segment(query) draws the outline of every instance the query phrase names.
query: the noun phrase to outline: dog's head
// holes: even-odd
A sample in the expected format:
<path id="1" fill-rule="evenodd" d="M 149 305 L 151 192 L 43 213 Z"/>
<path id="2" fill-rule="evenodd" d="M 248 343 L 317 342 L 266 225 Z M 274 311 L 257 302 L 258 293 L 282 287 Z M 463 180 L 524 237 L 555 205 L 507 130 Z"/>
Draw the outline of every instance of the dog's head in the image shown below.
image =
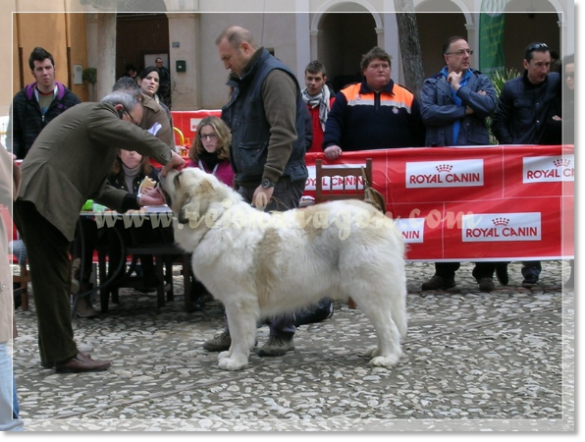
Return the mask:
<path id="1" fill-rule="evenodd" d="M 180 171 L 174 170 L 170 170 L 166 177 L 160 177 L 160 185 L 169 206 L 177 217 L 179 222 L 183 224 L 189 223 L 189 220 L 196 220 L 204 216 L 208 209 L 209 205 L 215 202 L 220 202 L 229 197 L 226 186 L 222 184 L 212 175 L 206 173 L 197 168 L 187 168 Z"/>

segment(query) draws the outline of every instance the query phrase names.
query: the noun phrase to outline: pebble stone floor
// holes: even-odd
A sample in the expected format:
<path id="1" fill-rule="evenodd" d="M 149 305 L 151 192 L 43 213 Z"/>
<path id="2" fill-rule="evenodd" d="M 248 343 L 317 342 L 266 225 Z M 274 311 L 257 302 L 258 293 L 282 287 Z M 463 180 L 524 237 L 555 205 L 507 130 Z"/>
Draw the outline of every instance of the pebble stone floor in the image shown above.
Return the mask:
<path id="1" fill-rule="evenodd" d="M 400 363 L 391 369 L 371 368 L 362 351 L 376 342 L 373 327 L 359 310 L 350 310 L 345 303 L 336 303 L 333 317 L 323 322 L 299 327 L 295 338 L 296 350 L 282 357 L 262 358 L 252 353 L 248 368 L 233 373 L 217 367 L 217 354 L 205 351 L 201 345 L 224 327 L 222 308 L 218 301 L 209 301 L 204 312 L 184 312 L 180 268 L 175 268 L 175 300 L 156 313 L 156 297 L 122 289 L 119 304 L 110 304 L 110 312 L 94 319 L 74 319 L 73 324 L 77 344 L 95 357 L 112 360 L 112 366 L 107 372 L 62 375 L 39 366 L 34 305 L 27 313 L 18 309 L 16 315 L 19 337 L 15 340 L 14 361 L 21 411 L 26 431 L 341 431 L 432 431 L 525 431 L 564 432 L 575 431 L 574 336 L 574 292 L 561 289 L 570 272 L 567 261 L 544 261 L 540 284 L 531 289 L 521 288 L 520 263 L 510 264 L 510 284 L 491 293 L 480 292 L 471 275 L 472 264 L 465 262 L 457 273 L 458 287 L 450 292 L 420 292 L 420 286 L 434 271 L 432 263 L 411 263 L 407 264 L 409 329 Z M 259 346 L 268 338 L 268 327 L 258 328 Z"/>

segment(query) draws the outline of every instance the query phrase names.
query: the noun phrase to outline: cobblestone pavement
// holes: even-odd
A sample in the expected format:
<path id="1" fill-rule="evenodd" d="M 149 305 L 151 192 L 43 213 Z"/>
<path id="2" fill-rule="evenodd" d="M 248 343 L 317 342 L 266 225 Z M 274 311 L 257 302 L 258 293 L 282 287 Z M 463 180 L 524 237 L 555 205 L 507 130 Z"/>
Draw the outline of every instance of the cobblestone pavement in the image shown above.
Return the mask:
<path id="1" fill-rule="evenodd" d="M 463 264 L 457 274 L 458 290 L 420 293 L 420 284 L 434 273 L 431 263 L 411 263 L 407 265 L 409 330 L 403 345 L 404 355 L 393 369 L 371 368 L 362 352 L 376 341 L 373 328 L 360 311 L 348 309 L 345 303 L 336 303 L 333 317 L 323 322 L 299 327 L 295 338 L 296 350 L 282 357 L 261 358 L 252 353 L 249 366 L 238 372 L 223 371 L 217 367 L 217 354 L 203 350 L 202 344 L 224 326 L 220 303 L 209 301 L 204 312 L 185 313 L 183 306 L 181 279 L 176 268 L 176 299 L 156 314 L 156 297 L 122 290 L 119 305 L 111 304 L 109 313 L 94 319 L 75 319 L 74 326 L 76 341 L 95 357 L 114 361 L 107 372 L 64 375 L 39 367 L 35 310 L 15 314 L 20 335 L 15 341 L 14 360 L 22 415 L 26 431 L 172 431 L 264 431 L 287 430 L 342 431 L 575 431 L 574 338 L 574 292 L 561 290 L 569 269 L 567 262 L 544 262 L 540 285 L 530 289 L 521 288 L 520 263 L 510 264 L 510 284 L 491 293 L 480 292 L 471 275 L 472 264 Z M 268 338 L 268 327 L 258 328 L 259 346 Z"/>

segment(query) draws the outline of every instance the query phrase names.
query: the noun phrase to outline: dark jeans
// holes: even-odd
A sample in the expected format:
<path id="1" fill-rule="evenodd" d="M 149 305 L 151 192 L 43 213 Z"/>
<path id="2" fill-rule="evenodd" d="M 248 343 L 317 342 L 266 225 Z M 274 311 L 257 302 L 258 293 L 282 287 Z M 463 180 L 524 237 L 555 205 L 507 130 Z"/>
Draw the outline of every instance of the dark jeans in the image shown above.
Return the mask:
<path id="1" fill-rule="evenodd" d="M 71 243 L 59 230 L 39 213 L 33 203 L 17 199 L 14 204 L 14 219 L 26 246 L 30 268 L 38 326 L 38 342 L 41 361 L 47 364 L 63 362 L 77 355 L 77 346 L 73 339 L 73 333 L 71 319 L 70 292 L 70 281 L 71 263 L 69 257 Z"/>

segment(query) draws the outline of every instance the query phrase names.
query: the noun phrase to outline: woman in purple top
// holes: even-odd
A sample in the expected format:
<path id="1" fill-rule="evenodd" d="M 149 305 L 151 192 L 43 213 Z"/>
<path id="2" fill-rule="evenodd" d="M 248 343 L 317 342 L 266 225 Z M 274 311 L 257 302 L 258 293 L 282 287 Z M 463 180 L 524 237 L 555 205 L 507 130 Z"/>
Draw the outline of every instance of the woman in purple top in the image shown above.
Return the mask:
<path id="1" fill-rule="evenodd" d="M 231 143 L 231 134 L 227 125 L 220 118 L 213 116 L 208 116 L 201 120 L 197 128 L 197 135 L 194 143 L 189 152 L 189 156 L 190 160 L 186 167 L 197 167 L 208 173 L 215 175 L 218 180 L 231 187 L 233 186 L 234 175 L 229 158 L 229 147 Z"/>
<path id="2" fill-rule="evenodd" d="M 197 128 L 197 135 L 194 143 L 189 152 L 189 160 L 186 167 L 197 167 L 206 172 L 215 175 L 218 180 L 231 187 L 233 186 L 234 176 L 229 157 L 229 149 L 231 142 L 231 133 L 229 127 L 220 118 L 213 116 L 208 116 L 201 120 Z M 193 282 L 191 286 L 191 310 L 200 311 L 204 309 L 204 298 L 207 293 L 206 289 L 197 279 L 191 270 Z"/>

